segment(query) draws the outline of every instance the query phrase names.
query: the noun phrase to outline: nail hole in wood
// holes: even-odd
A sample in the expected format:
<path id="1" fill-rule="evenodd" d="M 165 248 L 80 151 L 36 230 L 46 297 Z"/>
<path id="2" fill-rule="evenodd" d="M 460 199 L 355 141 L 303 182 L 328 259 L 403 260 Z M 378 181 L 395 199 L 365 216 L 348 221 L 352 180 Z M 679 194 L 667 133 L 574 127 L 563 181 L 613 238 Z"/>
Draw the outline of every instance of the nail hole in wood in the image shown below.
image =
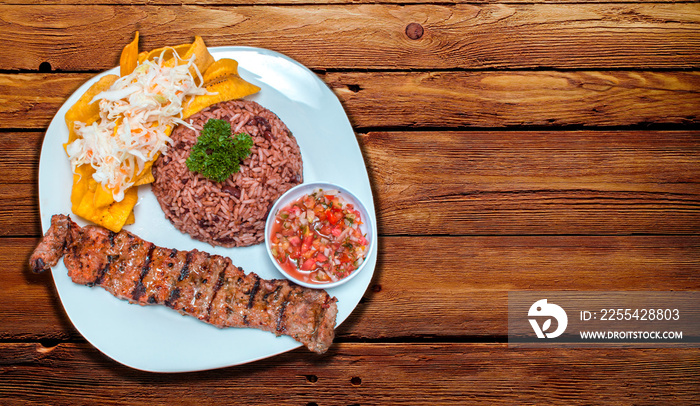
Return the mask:
<path id="1" fill-rule="evenodd" d="M 39 72 L 50 72 L 52 68 L 49 62 L 42 62 L 39 66 Z"/>
<path id="2" fill-rule="evenodd" d="M 316 375 L 306 375 L 306 377 L 307 381 L 313 383 L 317 382 L 318 378 Z"/>
<path id="3" fill-rule="evenodd" d="M 424 29 L 421 24 L 417 23 L 412 23 L 408 24 L 405 30 L 406 35 L 411 39 L 415 40 L 419 39 L 423 36 L 424 32 Z"/>
<path id="4" fill-rule="evenodd" d="M 380 292 L 382 289 L 381 285 L 380 284 L 376 284 L 372 286 L 372 291 L 376 293 L 376 292 Z"/>
<path id="5" fill-rule="evenodd" d="M 354 385 L 356 386 L 361 384 L 362 382 L 361 378 L 359 377 L 352 377 L 350 381 L 352 385 Z"/>
<path id="6" fill-rule="evenodd" d="M 55 347 L 61 343 L 61 341 L 57 339 L 43 339 L 39 341 L 40 345 L 47 348 L 51 348 Z"/>

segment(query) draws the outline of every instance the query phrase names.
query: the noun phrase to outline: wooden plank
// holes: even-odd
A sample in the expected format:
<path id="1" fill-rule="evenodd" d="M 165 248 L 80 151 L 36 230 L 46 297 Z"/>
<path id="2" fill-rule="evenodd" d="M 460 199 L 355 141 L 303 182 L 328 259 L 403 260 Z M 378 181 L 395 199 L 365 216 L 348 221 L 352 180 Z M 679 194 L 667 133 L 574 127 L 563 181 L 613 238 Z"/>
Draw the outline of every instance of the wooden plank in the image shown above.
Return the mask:
<path id="1" fill-rule="evenodd" d="M 582 127 L 660 124 L 691 124 L 700 121 L 700 73 L 692 72 L 587 71 L 573 72 L 540 71 L 518 71 L 514 72 L 333 72 L 320 76 L 338 95 L 355 127 L 500 127 L 536 126 L 547 127 L 575 126 Z"/>
<path id="2" fill-rule="evenodd" d="M 0 40 L 0 69 L 21 69 L 36 70 L 44 63 L 56 70 L 90 70 L 111 68 L 116 65 L 122 47 L 128 43 L 136 29 L 142 33 L 142 50 L 190 42 L 194 35 L 201 35 L 209 46 L 247 45 L 279 51 L 314 69 L 416 69 L 559 68 L 574 69 L 649 68 L 682 69 L 700 67 L 700 9 L 693 3 L 631 4 L 556 4 L 508 4 L 406 5 L 378 4 L 358 5 L 240 6 L 222 7 L 204 6 L 36 5 L 0 5 Z M 421 25 L 423 35 L 408 37 L 407 27 L 412 23 Z M 85 26 L 90 26 L 91 34 L 85 34 Z"/>
<path id="3" fill-rule="evenodd" d="M 31 183 L 35 183 L 38 178 L 39 160 L 44 134 L 36 131 L 30 132 L 5 132 L 0 134 L 0 164 L 2 175 L 0 175 L 0 184 L 10 184 L 19 183 L 24 184 Z"/>
<path id="4" fill-rule="evenodd" d="M 572 236 L 540 237 L 516 236 L 494 237 L 382 237 L 379 242 L 379 258 L 375 275 L 359 306 L 338 329 L 339 340 L 432 337 L 506 337 L 507 331 L 508 291 L 574 290 L 591 291 L 669 291 L 700 290 L 700 236 L 627 236 L 576 237 Z M 50 275 L 34 275 L 28 270 L 27 259 L 38 240 L 30 238 L 0 238 L 0 278 L 3 282 L 3 293 L 0 297 L 1 318 L 0 339 L 15 339 L 78 338 L 78 334 L 66 320 Z M 432 323 L 425 323 L 426 315 L 431 315 Z"/>
<path id="5" fill-rule="evenodd" d="M 3 310 L 0 316 L 0 340 L 16 340 L 35 339 L 39 338 L 43 340 L 72 339 L 80 339 L 80 334 L 75 330 L 64 312 L 50 273 L 37 275 L 31 272 L 28 265 L 28 259 L 39 239 L 28 239 L 0 238 L 0 274 L 8 279 L 2 280 L 3 292 L 0 296 L 0 306 Z"/>
<path id="6" fill-rule="evenodd" d="M 504 237 L 422 237 L 385 237 L 380 240 L 379 264 L 372 284 L 365 295 L 365 301 L 339 330 L 344 334 L 377 339 L 391 337 L 440 336 L 507 336 L 508 291 L 578 290 L 583 291 L 647 291 L 700 290 L 700 239 L 696 236 L 575 237 L 571 236 L 541 237 L 512 236 Z M 432 323 L 425 323 L 426 317 L 431 317 Z"/>
<path id="7" fill-rule="evenodd" d="M 606 349 L 564 350 L 558 349 L 514 350 L 502 344 L 344 344 L 333 346 L 325 356 L 316 356 L 299 350 L 247 365 L 206 372 L 175 374 L 154 374 L 128 369 L 108 359 L 86 344 L 61 344 L 51 347 L 28 343 L 4 343 L 0 345 L 1 396 L 7 404 L 45 403 L 56 404 L 93 403 L 159 404 L 201 403 L 202 399 L 219 404 L 384 404 L 405 405 L 462 404 L 601 404 L 613 399 L 617 403 L 695 404 L 700 400 L 700 349 Z"/>
<path id="8" fill-rule="evenodd" d="M 286 5 L 308 5 L 310 0 L 194 0 L 182 1 L 172 0 L 148 0 L 148 5 L 178 6 L 185 5 L 238 6 L 245 5 L 266 6 L 273 5 L 277 6 Z M 75 4 L 74 0 L 12 0 L 11 4 L 22 5 L 68 5 Z M 314 0 L 313 4 L 322 5 L 375 4 L 376 0 L 328 0 L 318 1 Z M 98 5 L 139 5 L 144 4 L 144 0 L 91 0 L 89 4 Z M 440 4 L 454 5 L 463 4 L 485 4 L 494 3 L 494 0 L 440 0 Z M 687 0 L 617 0 L 616 3 L 680 3 L 687 2 Z M 508 3 L 523 3 L 527 4 L 538 3 L 554 4 L 559 3 L 567 3 L 571 0 L 508 0 Z M 426 0 L 385 0 L 381 3 L 408 4 L 425 4 Z M 607 0 L 577 0 L 576 3 L 603 3 Z"/>
<path id="9" fill-rule="evenodd" d="M 0 184 L 0 229 L 0 236 L 37 235 L 41 235 L 41 229 L 38 202 L 38 186 L 36 182 L 26 184 L 22 183 Z"/>
<path id="10" fill-rule="evenodd" d="M 0 74 L 0 128 L 7 129 L 46 129 L 54 116 L 69 96 L 94 74 Z"/>
<path id="11" fill-rule="evenodd" d="M 551 71 L 474 72 L 334 72 L 318 74 L 339 98 L 355 128 L 438 127 L 442 128 L 535 126 L 542 127 L 575 126 L 580 127 L 646 125 L 694 125 L 700 121 L 700 72 L 600 71 L 560 72 Z M 68 97 L 93 74 L 24 74 L 0 74 L 0 128 L 14 129 L 19 128 L 44 129 Z"/>
<path id="12" fill-rule="evenodd" d="M 696 234 L 700 228 L 700 133 L 693 131 L 652 131 L 493 132 L 469 131 L 465 132 L 373 132 L 358 136 L 374 192 L 380 232 L 387 235 L 462 234 L 479 235 L 502 234 Z M 0 229 L 0 235 L 39 235 L 36 168 L 26 163 L 38 161 L 38 150 L 23 146 L 0 159 Z M 27 138 L 27 145 L 38 146 L 42 133 L 3 133 L 1 145 L 17 145 Z"/>
<path id="13" fill-rule="evenodd" d="M 390 235 L 459 234 L 577 234 L 697 233 L 700 228 L 700 139 L 697 132 L 634 132 L 622 131 L 600 132 L 475 132 L 382 132 L 364 134 L 359 137 L 374 189 L 381 233 Z"/>

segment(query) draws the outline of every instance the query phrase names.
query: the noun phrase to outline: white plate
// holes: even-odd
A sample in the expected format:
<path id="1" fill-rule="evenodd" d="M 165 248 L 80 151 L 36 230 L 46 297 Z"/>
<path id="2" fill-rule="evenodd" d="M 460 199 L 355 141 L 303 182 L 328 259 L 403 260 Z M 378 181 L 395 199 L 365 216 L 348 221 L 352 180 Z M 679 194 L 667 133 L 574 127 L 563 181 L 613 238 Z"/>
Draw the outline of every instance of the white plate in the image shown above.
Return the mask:
<path id="1" fill-rule="evenodd" d="M 68 316 L 76 328 L 89 342 L 106 355 L 123 364 L 136 369 L 158 372 L 180 372 L 212 369 L 246 363 L 278 354 L 302 346 L 291 338 L 253 329 L 237 328 L 220 329 L 162 306 L 138 306 L 116 298 L 102 288 L 92 288 L 72 283 L 61 261 L 52 271 L 58 293 Z M 215 58 L 231 58 L 237 60 L 242 78 L 262 88 L 260 92 L 248 97 L 277 114 L 286 124 L 298 140 L 304 164 L 304 182 L 330 181 L 354 191 L 367 206 L 376 235 L 376 218 L 367 171 L 353 130 L 337 97 L 314 73 L 294 60 L 273 51 L 247 47 L 213 47 L 209 49 Z M 135 208 L 136 223 L 124 228 L 159 246 L 184 250 L 197 249 L 230 257 L 235 264 L 266 279 L 282 277 L 268 258 L 264 244 L 242 248 L 213 247 L 177 231 L 164 216 L 147 184 L 139 188 L 139 200 Z M 70 96 L 51 122 L 42 145 L 39 173 L 39 187 L 40 213 L 43 232 L 49 228 L 52 214 L 71 214 L 70 197 L 72 175 L 69 162 L 62 146 L 69 138 L 64 118 L 66 111 L 102 75 L 119 72 L 116 67 L 91 79 Z M 337 326 L 344 321 L 354 309 L 370 283 L 376 263 L 376 250 L 368 259 L 368 269 L 346 284 L 327 291 L 338 298 Z M 73 214 L 72 219 L 81 225 L 88 224 Z"/>

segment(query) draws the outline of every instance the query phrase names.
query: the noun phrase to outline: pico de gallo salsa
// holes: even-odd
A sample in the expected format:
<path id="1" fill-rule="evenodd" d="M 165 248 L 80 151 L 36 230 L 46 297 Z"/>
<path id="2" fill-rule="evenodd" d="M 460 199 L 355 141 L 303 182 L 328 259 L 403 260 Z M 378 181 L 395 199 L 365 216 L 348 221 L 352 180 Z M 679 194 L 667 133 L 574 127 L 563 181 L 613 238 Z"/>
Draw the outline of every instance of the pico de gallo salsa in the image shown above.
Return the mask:
<path id="1" fill-rule="evenodd" d="M 310 194 L 303 196 L 278 211 L 271 229 L 270 238 L 271 253 L 284 270 L 292 276 L 306 283 L 328 283 L 340 280 L 348 276 L 359 267 L 364 260 L 370 243 L 359 227 L 363 222 L 360 212 L 351 204 L 344 201 L 338 191 L 317 189 Z"/>

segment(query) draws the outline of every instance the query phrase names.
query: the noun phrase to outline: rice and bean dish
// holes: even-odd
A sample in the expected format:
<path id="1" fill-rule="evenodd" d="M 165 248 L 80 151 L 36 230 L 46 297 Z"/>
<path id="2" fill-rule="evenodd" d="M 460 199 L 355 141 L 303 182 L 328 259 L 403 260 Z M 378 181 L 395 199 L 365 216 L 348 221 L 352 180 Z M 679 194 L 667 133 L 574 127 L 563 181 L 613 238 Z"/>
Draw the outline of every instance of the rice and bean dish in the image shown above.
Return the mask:
<path id="1" fill-rule="evenodd" d="M 194 130 L 180 124 L 171 135 L 172 142 L 167 152 L 156 160 L 153 166 L 154 181 L 151 187 L 166 217 L 177 229 L 211 245 L 227 247 L 238 247 L 254 245 L 263 241 L 266 217 L 273 204 L 284 192 L 303 181 L 303 167 L 301 153 L 295 138 L 285 124 L 272 112 L 253 101 L 243 100 L 235 100 L 217 104 L 201 111 L 188 119 Z M 240 170 L 221 182 L 212 181 L 200 173 L 191 171 L 187 166 L 186 161 L 204 126 L 211 119 L 222 119 L 230 122 L 232 134 L 248 134 L 253 141 L 250 153 L 240 164 Z"/>

